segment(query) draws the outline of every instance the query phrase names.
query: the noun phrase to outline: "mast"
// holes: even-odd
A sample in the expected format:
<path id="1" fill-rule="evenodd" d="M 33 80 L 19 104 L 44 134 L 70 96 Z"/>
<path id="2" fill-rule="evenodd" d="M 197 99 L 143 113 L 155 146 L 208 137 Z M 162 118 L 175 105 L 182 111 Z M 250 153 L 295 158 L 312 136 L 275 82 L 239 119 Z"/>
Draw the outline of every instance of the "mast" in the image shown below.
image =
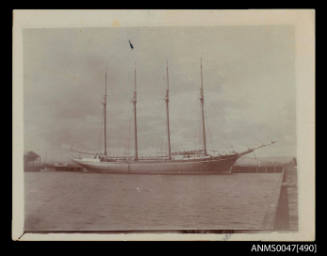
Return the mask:
<path id="1" fill-rule="evenodd" d="M 166 70 L 167 80 L 167 84 L 166 95 L 165 99 L 166 105 L 167 123 L 167 129 L 168 147 L 168 159 L 171 160 L 171 148 L 170 135 L 170 131 L 169 114 L 169 81 L 168 64 L 168 60 L 167 63 Z"/>
<path id="2" fill-rule="evenodd" d="M 136 83 L 136 66 L 135 64 L 134 75 L 134 92 L 132 102 L 133 102 L 134 112 L 134 134 L 135 144 L 134 142 L 135 148 L 135 160 L 138 160 L 138 144 L 137 127 L 137 113 L 136 109 L 137 97 L 137 93 L 136 88 L 137 90 Z"/>
<path id="3" fill-rule="evenodd" d="M 103 102 L 104 110 L 104 154 L 106 157 L 107 153 L 107 117 L 106 119 L 107 113 L 107 72 L 105 72 L 105 87 L 104 104 Z"/>
<path id="4" fill-rule="evenodd" d="M 203 78 L 202 61 L 202 57 L 201 59 L 201 63 L 200 67 L 201 71 L 201 80 L 200 97 L 201 106 L 202 122 L 203 140 L 203 150 L 205 155 L 207 155 L 206 135 L 205 121 L 204 108 L 204 99 L 203 82 Z"/>

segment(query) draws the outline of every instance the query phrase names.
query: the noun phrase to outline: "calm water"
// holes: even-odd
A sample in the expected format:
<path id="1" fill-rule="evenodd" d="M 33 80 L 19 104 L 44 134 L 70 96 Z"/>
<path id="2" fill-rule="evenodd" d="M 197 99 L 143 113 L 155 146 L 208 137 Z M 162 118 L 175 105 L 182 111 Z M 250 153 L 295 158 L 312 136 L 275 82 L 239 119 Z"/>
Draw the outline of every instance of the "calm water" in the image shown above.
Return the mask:
<path id="1" fill-rule="evenodd" d="M 59 172 L 31 172 L 25 174 L 25 230 L 32 231 L 61 231 L 78 230 L 101 231 L 138 230 L 231 230 L 262 230 L 264 218 L 279 189 L 280 173 L 251 173 L 227 175 L 186 175 L 182 176 L 166 175 L 123 175 Z"/>

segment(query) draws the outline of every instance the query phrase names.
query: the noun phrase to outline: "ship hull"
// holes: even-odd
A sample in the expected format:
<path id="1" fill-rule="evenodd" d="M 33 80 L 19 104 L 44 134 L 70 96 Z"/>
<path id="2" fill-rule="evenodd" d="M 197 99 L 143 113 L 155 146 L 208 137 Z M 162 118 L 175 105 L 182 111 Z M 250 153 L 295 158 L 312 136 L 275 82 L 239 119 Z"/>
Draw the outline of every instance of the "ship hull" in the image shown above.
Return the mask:
<path id="1" fill-rule="evenodd" d="M 76 159 L 74 161 L 89 171 L 94 172 L 110 173 L 131 174 L 182 174 L 232 174 L 232 167 L 238 158 L 238 154 L 226 156 L 214 157 L 203 159 L 175 160 L 150 160 L 128 161 L 91 161 Z"/>

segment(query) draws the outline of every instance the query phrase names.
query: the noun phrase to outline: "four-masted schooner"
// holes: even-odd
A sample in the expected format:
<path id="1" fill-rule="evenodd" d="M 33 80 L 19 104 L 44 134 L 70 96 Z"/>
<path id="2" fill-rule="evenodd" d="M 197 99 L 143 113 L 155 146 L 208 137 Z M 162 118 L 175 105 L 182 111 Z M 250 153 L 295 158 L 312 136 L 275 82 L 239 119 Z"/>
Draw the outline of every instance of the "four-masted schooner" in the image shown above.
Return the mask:
<path id="1" fill-rule="evenodd" d="M 239 153 L 235 152 L 228 154 L 214 156 L 207 153 L 206 132 L 204 109 L 204 95 L 203 80 L 202 59 L 200 69 L 201 73 L 200 100 L 202 123 L 202 133 L 203 149 L 190 151 L 176 152 L 171 151 L 170 131 L 169 108 L 169 79 L 168 62 L 166 68 L 166 73 L 167 85 L 165 98 L 166 110 L 167 137 L 168 147 L 168 155 L 163 157 L 139 157 L 138 152 L 137 112 L 137 95 L 136 72 L 136 66 L 134 70 L 134 90 L 132 99 L 134 114 L 134 157 L 116 157 L 108 156 L 107 151 L 107 99 L 107 73 L 105 73 L 105 91 L 103 107 L 104 107 L 104 150 L 103 154 L 97 154 L 91 158 L 73 158 L 73 161 L 90 171 L 110 173 L 133 174 L 231 174 L 234 163 L 241 157 L 254 151 L 255 150 L 266 146 L 275 143 L 274 141 L 268 144 L 264 144 Z"/>

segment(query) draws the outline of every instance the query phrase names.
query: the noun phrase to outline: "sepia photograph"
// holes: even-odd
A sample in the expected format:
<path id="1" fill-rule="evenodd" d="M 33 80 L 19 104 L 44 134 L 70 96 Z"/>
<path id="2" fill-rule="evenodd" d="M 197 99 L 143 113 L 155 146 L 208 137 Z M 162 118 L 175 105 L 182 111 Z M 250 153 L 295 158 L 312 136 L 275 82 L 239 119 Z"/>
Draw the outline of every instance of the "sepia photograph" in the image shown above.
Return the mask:
<path id="1" fill-rule="evenodd" d="M 14 12 L 13 86 L 13 240 L 102 240 L 199 240 L 290 240 L 314 240 L 314 96 L 314 12 L 309 10 L 299 11 L 178 11 L 148 10 L 32 11 Z M 299 29 L 299 17 L 303 18 Z"/>

